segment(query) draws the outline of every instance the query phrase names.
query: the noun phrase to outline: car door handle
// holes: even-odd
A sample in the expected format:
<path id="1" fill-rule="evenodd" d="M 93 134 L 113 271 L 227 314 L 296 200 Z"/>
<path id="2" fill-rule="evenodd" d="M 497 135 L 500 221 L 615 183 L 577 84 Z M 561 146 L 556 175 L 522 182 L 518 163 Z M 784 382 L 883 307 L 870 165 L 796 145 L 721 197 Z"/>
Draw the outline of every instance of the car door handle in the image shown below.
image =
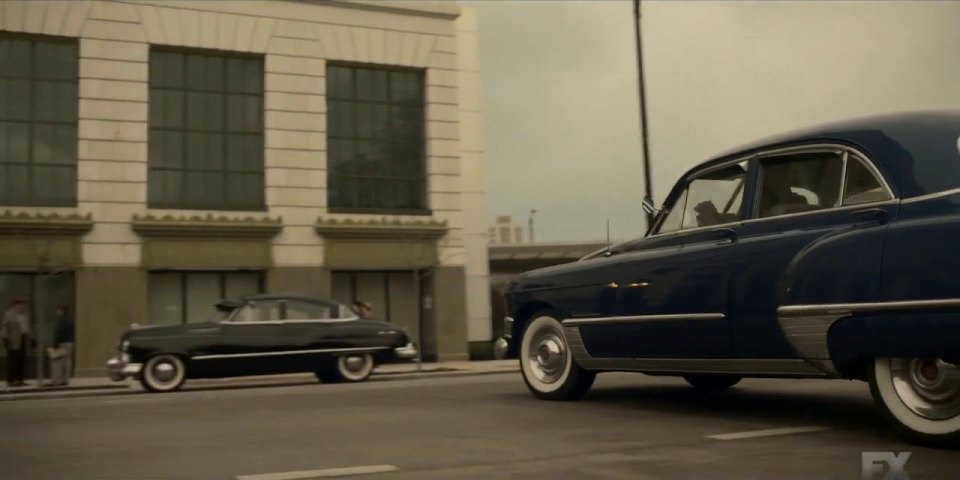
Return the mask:
<path id="1" fill-rule="evenodd" d="M 888 213 L 886 209 L 879 207 L 873 207 L 853 211 L 851 216 L 864 220 L 874 220 L 884 224 L 888 218 Z"/>
<path id="2" fill-rule="evenodd" d="M 737 237 L 736 233 L 733 229 L 727 228 L 722 228 L 711 231 L 716 234 L 719 239 L 719 243 L 731 243 L 736 241 Z"/>

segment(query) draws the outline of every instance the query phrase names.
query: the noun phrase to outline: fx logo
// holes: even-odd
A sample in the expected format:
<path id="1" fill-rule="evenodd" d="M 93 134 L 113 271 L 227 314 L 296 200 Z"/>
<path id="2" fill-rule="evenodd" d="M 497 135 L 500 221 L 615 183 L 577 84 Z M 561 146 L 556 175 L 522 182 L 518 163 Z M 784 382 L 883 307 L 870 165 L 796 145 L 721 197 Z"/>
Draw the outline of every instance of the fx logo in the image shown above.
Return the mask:
<path id="1" fill-rule="evenodd" d="M 861 480 L 911 480 L 905 470 L 905 466 L 913 452 L 901 452 L 897 454 L 890 452 L 862 452 L 862 461 Z M 886 473 L 884 473 L 883 463 L 887 465 Z M 877 476 L 880 474 L 884 474 L 881 478 Z"/>

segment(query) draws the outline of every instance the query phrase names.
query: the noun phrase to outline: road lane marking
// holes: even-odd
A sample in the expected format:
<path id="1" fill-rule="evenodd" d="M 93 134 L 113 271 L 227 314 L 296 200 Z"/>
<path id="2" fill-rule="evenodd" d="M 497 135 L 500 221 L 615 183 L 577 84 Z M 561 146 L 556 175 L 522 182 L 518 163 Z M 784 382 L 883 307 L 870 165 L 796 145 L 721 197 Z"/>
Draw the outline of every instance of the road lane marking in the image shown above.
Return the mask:
<path id="1" fill-rule="evenodd" d="M 807 426 L 803 427 L 794 427 L 771 429 L 757 430 L 722 434 L 712 435 L 706 437 L 717 440 L 734 440 L 763 437 L 786 435 L 815 432 L 830 430 L 830 427 L 818 426 Z"/>
<path id="2" fill-rule="evenodd" d="M 296 471 L 236 476 L 236 480 L 304 480 L 322 478 L 327 478 L 356 475 L 383 473 L 398 471 L 398 467 L 391 465 L 370 465 L 366 466 L 360 466 L 303 471 Z"/>

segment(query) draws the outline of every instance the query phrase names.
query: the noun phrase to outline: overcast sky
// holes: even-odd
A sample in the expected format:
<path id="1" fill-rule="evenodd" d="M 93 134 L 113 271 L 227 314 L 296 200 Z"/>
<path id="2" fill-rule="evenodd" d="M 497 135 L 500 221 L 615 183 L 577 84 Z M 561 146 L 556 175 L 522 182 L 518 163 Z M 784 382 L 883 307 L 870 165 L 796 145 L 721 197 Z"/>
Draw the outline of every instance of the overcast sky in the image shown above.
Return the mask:
<path id="1" fill-rule="evenodd" d="M 643 1 L 643 34 L 650 149 L 655 200 L 661 201 L 681 173 L 708 157 L 754 139 L 812 124 L 866 114 L 917 109 L 960 107 L 960 1 L 765 2 L 679 1 Z M 614 240 L 643 235 L 643 184 L 631 1 L 488 1 L 460 2 L 476 7 L 479 17 L 486 159 L 488 166 L 488 218 L 507 213 L 525 225 L 529 209 L 536 209 L 536 241 L 603 240 L 608 217 Z"/>

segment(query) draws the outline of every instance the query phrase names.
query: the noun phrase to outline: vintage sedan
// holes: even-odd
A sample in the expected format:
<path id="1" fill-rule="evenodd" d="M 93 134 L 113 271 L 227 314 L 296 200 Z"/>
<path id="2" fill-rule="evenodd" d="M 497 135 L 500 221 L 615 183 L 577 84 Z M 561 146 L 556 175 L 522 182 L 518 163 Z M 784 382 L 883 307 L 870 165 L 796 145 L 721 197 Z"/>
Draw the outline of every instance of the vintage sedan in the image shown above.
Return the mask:
<path id="1" fill-rule="evenodd" d="M 328 298 L 297 294 L 260 294 L 222 301 L 215 307 L 224 314 L 222 319 L 200 323 L 180 325 L 133 327 L 121 336 L 118 355 L 108 360 L 107 367 L 112 380 L 138 379 L 147 391 L 160 392 L 177 390 L 189 378 L 209 378 L 305 372 L 313 372 L 322 383 L 366 381 L 377 364 L 413 360 L 419 355 L 404 330 L 390 323 L 359 318 L 352 309 Z"/>
<path id="2" fill-rule="evenodd" d="M 960 145 L 960 111 L 908 113 L 864 118 L 807 129 L 737 149 L 695 166 L 678 180 L 658 212 L 646 198 L 643 207 L 657 214 L 645 236 L 615 245 L 568 264 L 528 272 L 512 280 L 505 291 L 509 316 L 505 321 L 507 355 L 518 355 L 524 380 L 535 396 L 553 401 L 582 398 L 599 372 L 624 371 L 681 376 L 698 389 L 717 390 L 731 387 L 744 377 L 829 378 L 867 380 L 876 403 L 908 440 L 936 445 L 960 441 Z"/>

